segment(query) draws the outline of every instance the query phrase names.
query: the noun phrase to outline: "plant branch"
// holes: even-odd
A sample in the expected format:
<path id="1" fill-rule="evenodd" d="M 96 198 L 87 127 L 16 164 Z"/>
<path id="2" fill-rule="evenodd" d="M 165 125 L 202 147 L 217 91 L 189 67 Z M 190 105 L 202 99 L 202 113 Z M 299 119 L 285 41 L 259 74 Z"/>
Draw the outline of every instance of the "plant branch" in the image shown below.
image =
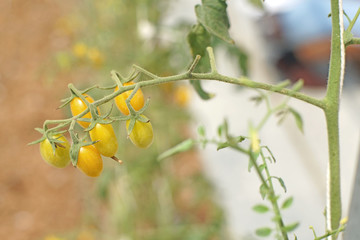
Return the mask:
<path id="1" fill-rule="evenodd" d="M 359 8 L 356 13 L 354 17 L 351 21 L 346 31 L 351 31 L 357 20 L 360 14 L 360 8 Z"/>
<path id="2" fill-rule="evenodd" d="M 346 43 L 346 46 L 353 45 L 359 45 L 360 43 L 360 38 L 358 37 L 352 37 L 351 40 Z"/>
<path id="3" fill-rule="evenodd" d="M 331 0 L 331 13 L 332 25 L 331 46 L 331 50 L 329 71 L 327 91 L 324 99 L 325 105 L 324 111 L 327 125 L 329 157 L 328 168 L 327 199 L 327 209 L 326 213 L 327 219 L 327 228 L 331 231 L 338 228 L 341 217 L 341 198 L 340 175 L 340 164 L 339 129 L 339 105 L 343 82 L 345 63 L 345 48 L 343 36 L 344 32 L 343 27 L 343 19 L 342 0 Z M 337 239 L 335 235 L 332 239 Z"/>
<path id="4" fill-rule="evenodd" d="M 276 217 L 276 221 L 282 236 L 283 236 L 283 239 L 286 240 L 288 239 L 287 232 L 286 232 L 284 227 L 285 227 L 280 210 L 274 188 L 271 178 L 272 178 L 269 171 L 266 161 L 266 160 L 263 155 L 264 154 L 261 154 L 263 162 L 264 165 L 265 163 L 265 173 L 266 173 L 269 184 L 269 200 L 271 203 Z"/>

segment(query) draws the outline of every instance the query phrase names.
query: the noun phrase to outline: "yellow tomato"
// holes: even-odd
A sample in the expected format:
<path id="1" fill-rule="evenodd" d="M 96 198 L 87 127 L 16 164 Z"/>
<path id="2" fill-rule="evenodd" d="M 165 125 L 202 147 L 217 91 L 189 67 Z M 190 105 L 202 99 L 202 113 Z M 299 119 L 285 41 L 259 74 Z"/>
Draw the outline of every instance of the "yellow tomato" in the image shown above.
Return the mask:
<path id="1" fill-rule="evenodd" d="M 150 122 L 146 122 L 146 123 L 136 120 L 134 127 L 131 132 L 129 136 L 133 144 L 140 148 L 146 148 L 150 146 L 153 140 L 153 130 L 152 126 Z M 130 120 L 129 119 L 126 123 L 127 130 L 130 124 Z"/>
<path id="2" fill-rule="evenodd" d="M 183 85 L 176 87 L 174 94 L 174 99 L 176 103 L 182 107 L 188 106 L 186 105 L 188 104 L 190 97 L 190 90 L 187 86 Z"/>
<path id="3" fill-rule="evenodd" d="M 130 90 L 123 93 L 116 97 L 115 98 L 115 103 L 119 110 L 125 115 L 129 115 L 130 113 L 125 101 L 129 97 L 133 90 Z M 137 111 L 141 109 L 144 105 L 145 101 L 144 100 L 144 96 L 141 90 L 139 88 L 133 97 L 130 102 L 131 106 Z M 125 83 L 124 86 L 127 86 L 132 85 L 135 83 L 129 82 L 127 83 Z M 116 91 L 120 88 L 116 87 L 115 90 Z"/>
<path id="4" fill-rule="evenodd" d="M 113 128 L 111 124 L 99 124 L 99 123 L 95 125 L 95 127 L 89 132 L 92 141 L 98 141 L 98 142 L 94 144 L 94 145 L 100 153 L 102 155 L 108 157 L 112 157 L 116 154 L 118 147 L 118 145 L 116 137 Z"/>
<path id="5" fill-rule="evenodd" d="M 79 115 L 80 114 L 87 109 L 87 105 L 78 97 L 75 97 L 70 103 L 70 108 L 73 116 Z M 76 121 L 84 128 L 85 128 L 89 127 L 90 123 L 91 122 L 80 121 Z M 93 103 L 94 101 L 93 97 L 92 99 L 88 94 L 83 94 L 83 95 L 86 99 L 88 102 Z M 91 119 L 91 114 L 92 113 L 88 112 L 81 118 L 87 118 Z M 98 109 L 98 113 L 100 114 L 99 107 Z"/>
<path id="6" fill-rule="evenodd" d="M 84 58 L 86 55 L 88 49 L 86 45 L 84 43 L 80 42 L 78 43 L 76 43 L 73 47 L 73 53 L 76 57 L 80 58 Z"/>
<path id="7" fill-rule="evenodd" d="M 62 135 L 56 135 L 55 138 L 63 142 L 59 144 L 56 144 L 55 151 L 53 149 L 48 139 L 43 140 L 40 144 L 40 153 L 42 157 L 45 161 L 51 165 L 59 168 L 63 168 L 67 166 L 68 165 L 70 161 L 70 157 L 69 153 L 70 145 L 67 139 Z"/>
<path id="8" fill-rule="evenodd" d="M 84 173 L 88 176 L 92 177 L 96 177 L 99 176 L 102 171 L 103 167 L 103 162 L 100 154 L 98 150 L 92 145 L 87 145 L 89 146 L 84 146 L 80 148 L 78 155 L 77 167 Z"/>
<path id="9" fill-rule="evenodd" d="M 93 65 L 98 67 L 102 65 L 104 62 L 104 57 L 100 51 L 98 49 L 94 48 L 89 48 L 87 52 L 87 55 L 89 59 Z"/>

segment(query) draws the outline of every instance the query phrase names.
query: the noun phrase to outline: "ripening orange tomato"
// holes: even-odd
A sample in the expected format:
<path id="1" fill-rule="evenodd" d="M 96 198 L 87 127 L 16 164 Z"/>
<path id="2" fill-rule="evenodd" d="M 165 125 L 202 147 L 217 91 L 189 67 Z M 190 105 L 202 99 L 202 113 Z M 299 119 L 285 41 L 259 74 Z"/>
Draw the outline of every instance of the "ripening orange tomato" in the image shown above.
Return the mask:
<path id="1" fill-rule="evenodd" d="M 90 136 L 92 141 L 99 141 L 94 144 L 94 145 L 100 153 L 102 155 L 108 157 L 112 157 L 116 154 L 118 147 L 118 145 L 116 137 L 113 128 L 111 124 L 103 124 L 97 123 L 93 129 L 89 131 Z"/>
<path id="2" fill-rule="evenodd" d="M 75 116 L 80 114 L 87 109 L 87 105 L 78 97 L 75 97 L 70 103 L 70 107 L 72 115 Z M 91 122 L 80 121 L 76 121 L 84 128 L 85 128 L 89 127 L 90 123 Z M 83 94 L 83 95 L 88 102 L 93 103 L 94 101 L 94 99 L 87 94 Z M 90 112 L 88 112 L 81 118 L 86 118 L 91 119 L 92 117 Z M 100 111 L 98 107 L 98 112 L 100 115 Z"/>
<path id="3" fill-rule="evenodd" d="M 143 122 L 136 120 L 135 124 L 129 136 L 130 139 L 133 144 L 140 148 L 146 148 L 150 146 L 153 140 L 153 130 L 152 126 L 150 122 Z M 128 128 L 131 120 L 127 120 L 126 125 L 127 130 Z"/>
<path id="4" fill-rule="evenodd" d="M 133 90 L 129 90 L 115 97 L 115 103 L 118 109 L 125 115 L 129 115 L 130 113 L 125 101 L 129 97 Z M 144 105 L 145 101 L 144 100 L 144 96 L 142 91 L 139 88 L 133 97 L 130 101 L 131 106 L 133 107 L 135 111 L 137 111 L 141 109 Z M 135 83 L 131 82 L 129 82 L 122 85 L 126 86 L 132 85 Z M 116 86 L 115 91 L 119 90 L 118 86 L 117 88 Z"/>
<path id="5" fill-rule="evenodd" d="M 64 136 L 59 134 L 53 137 L 58 140 L 62 141 L 60 144 L 56 144 L 55 151 L 53 149 L 49 140 L 48 139 L 44 139 L 40 144 L 40 153 L 43 159 L 49 164 L 55 167 L 62 168 L 66 167 L 69 163 L 70 161 L 70 157 L 69 153 L 70 145 L 68 141 Z"/>
<path id="6" fill-rule="evenodd" d="M 90 145 L 86 146 L 82 146 L 79 151 L 78 155 L 77 166 L 80 170 L 88 176 L 92 177 L 96 177 L 100 175 L 102 171 L 103 167 L 103 162 L 100 154 L 98 150 L 93 145 Z"/>

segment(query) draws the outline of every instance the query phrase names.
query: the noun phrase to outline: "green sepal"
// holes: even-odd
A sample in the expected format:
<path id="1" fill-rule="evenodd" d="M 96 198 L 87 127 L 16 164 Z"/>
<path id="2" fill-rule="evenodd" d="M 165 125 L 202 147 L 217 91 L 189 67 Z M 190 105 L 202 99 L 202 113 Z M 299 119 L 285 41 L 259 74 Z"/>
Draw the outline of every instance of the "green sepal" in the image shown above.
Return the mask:
<path id="1" fill-rule="evenodd" d="M 150 119 L 143 115 L 141 115 L 137 113 L 138 114 L 132 115 L 129 116 L 129 120 L 130 122 L 128 127 L 127 128 L 127 132 L 128 136 L 130 135 L 135 125 L 136 121 L 140 121 L 141 122 L 146 123 L 150 122 Z"/>
<path id="2" fill-rule="evenodd" d="M 62 108 L 70 103 L 75 97 L 80 97 L 78 96 L 77 96 L 75 92 L 70 89 L 71 96 L 67 98 L 60 100 L 60 101 L 64 103 L 62 104 L 58 107 L 58 109 Z M 100 87 L 96 85 L 93 86 L 88 88 L 87 88 L 78 92 L 82 93 L 80 94 L 84 94 L 88 92 L 93 89 L 98 88 L 100 88 Z M 108 89 L 106 88 L 101 88 L 102 89 Z"/>
<path id="3" fill-rule="evenodd" d="M 151 121 L 146 117 L 143 115 L 138 115 L 135 119 L 141 122 L 146 123 Z"/>
<path id="4" fill-rule="evenodd" d="M 65 142 L 57 139 L 61 137 L 63 133 L 67 132 L 67 130 L 64 130 L 52 132 L 45 131 L 44 129 L 40 128 L 35 128 L 35 130 L 42 134 L 42 137 L 32 142 L 28 143 L 28 145 L 32 145 L 40 143 L 46 139 L 48 139 L 51 145 L 54 152 L 55 152 L 57 146 L 62 147 L 62 143 L 64 143 Z M 56 138 L 52 137 L 57 135 L 60 134 L 61 136 L 60 136 Z"/>
<path id="5" fill-rule="evenodd" d="M 136 121 L 136 119 L 135 118 L 131 118 L 130 121 L 129 126 L 127 128 L 127 135 L 129 136 L 131 133 L 135 125 Z"/>
<path id="6" fill-rule="evenodd" d="M 37 144 L 41 142 L 47 138 L 44 136 L 42 136 L 42 137 L 36 140 L 29 143 L 28 144 L 28 145 L 32 145 Z"/>
<path id="7" fill-rule="evenodd" d="M 45 132 L 43 128 L 35 128 L 35 130 L 42 134 L 42 137 L 36 140 L 29 143 L 28 144 L 28 145 L 32 145 L 37 144 L 41 142 L 47 138 L 45 137 L 44 132 Z"/>
<path id="8" fill-rule="evenodd" d="M 136 114 L 140 115 L 144 113 L 144 112 L 148 107 L 150 103 L 150 98 L 147 98 L 145 102 L 143 107 L 137 111 L 136 110 Z"/>
<path id="9" fill-rule="evenodd" d="M 84 129 L 85 132 L 91 131 L 97 124 L 111 124 L 114 120 L 112 119 L 100 117 L 100 118 L 95 119 L 97 120 L 92 120 L 88 128 Z"/>
<path id="10" fill-rule="evenodd" d="M 71 97 L 66 98 L 61 100 L 61 102 L 62 102 L 64 103 L 60 105 L 57 109 L 60 109 L 66 106 L 73 100 L 74 96 L 72 93 Z"/>
<path id="11" fill-rule="evenodd" d="M 79 152 L 81 147 L 86 146 L 92 145 L 99 141 L 95 141 L 88 142 L 78 141 L 73 141 L 77 143 L 73 143 L 70 148 L 70 158 L 73 165 L 75 168 L 77 165 L 78 158 Z"/>

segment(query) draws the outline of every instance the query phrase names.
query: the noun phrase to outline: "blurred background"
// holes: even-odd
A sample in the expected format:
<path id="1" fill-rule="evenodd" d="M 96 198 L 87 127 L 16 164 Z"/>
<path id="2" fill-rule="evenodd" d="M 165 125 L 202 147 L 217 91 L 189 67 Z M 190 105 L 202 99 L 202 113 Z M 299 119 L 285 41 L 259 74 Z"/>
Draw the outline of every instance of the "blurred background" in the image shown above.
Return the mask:
<path id="1" fill-rule="evenodd" d="M 261 199 L 258 193 L 259 183 L 255 176 L 247 171 L 247 160 L 232 151 L 217 151 L 211 147 L 203 151 L 190 151 L 163 162 L 157 162 L 157 155 L 186 138 L 196 136 L 195 129 L 203 124 L 210 135 L 215 134 L 217 126 L 227 117 L 233 132 L 247 134 L 248 119 L 257 120 L 261 115 L 262 107 L 255 108 L 249 100 L 255 92 L 215 83 L 204 83 L 204 89 L 216 94 L 215 98 L 204 103 L 186 82 L 143 89 L 145 96 L 152 98 L 147 114 L 154 127 L 155 141 L 148 150 L 139 150 L 126 140 L 124 124 L 115 125 L 120 145 L 118 156 L 125 163 L 119 167 L 113 160 L 104 158 L 105 170 L 98 179 L 88 178 L 71 166 L 64 169 L 56 169 L 48 165 L 41 159 L 37 146 L 26 145 L 41 136 L 33 129 L 41 126 L 45 119 L 59 119 L 69 116 L 69 109 L 57 110 L 60 100 L 69 96 L 67 85 L 72 82 L 79 88 L 85 88 L 96 84 L 104 86 L 111 85 L 110 71 L 114 69 L 126 75 L 134 62 L 160 76 L 172 75 L 183 71 L 192 60 L 185 36 L 196 21 L 193 6 L 201 1 L 184 0 L 178 1 L 156 0 L 117 0 L 61 1 L 39 0 L 30 1 L 4 0 L 0 3 L 0 100 L 3 112 L 0 118 L 0 154 L 3 165 L 0 175 L 0 239 L 38 240 L 147 239 L 257 239 L 253 231 L 262 224 L 270 223 L 270 217 L 257 216 L 250 208 Z M 330 22 L 328 1 L 267 1 L 266 12 L 251 1 L 229 1 L 230 33 L 236 43 L 237 51 L 220 44 L 215 50 L 219 71 L 232 77 L 247 73 L 252 80 L 272 83 L 287 78 L 295 81 L 300 77 L 305 79 L 305 91 L 314 96 L 322 97 L 325 91 L 329 50 Z M 274 174 L 283 177 L 288 187 L 288 195 L 295 197 L 294 207 L 284 215 L 289 222 L 298 221 L 302 223 L 295 234 L 309 240 L 313 233 L 308 229 L 311 224 L 321 233 L 325 222 L 322 213 L 325 207 L 326 155 L 326 134 L 321 111 L 293 100 L 294 107 L 302 114 L 305 124 L 305 135 L 298 132 L 293 121 L 287 121 L 279 127 L 275 118 L 260 136 L 271 148 L 280 162 L 274 166 Z M 359 138 L 359 113 L 355 110 L 359 105 L 359 48 L 353 48 L 349 50 L 348 64 L 342 108 L 344 197 L 345 214 L 349 203 Z M 345 1 L 345 11 L 352 18 L 358 7 L 354 1 Z M 107 92 L 95 91 L 90 93 L 95 99 Z M 280 96 L 272 95 L 273 102 L 282 101 Z M 359 32 L 359 23 L 353 28 Z"/>

